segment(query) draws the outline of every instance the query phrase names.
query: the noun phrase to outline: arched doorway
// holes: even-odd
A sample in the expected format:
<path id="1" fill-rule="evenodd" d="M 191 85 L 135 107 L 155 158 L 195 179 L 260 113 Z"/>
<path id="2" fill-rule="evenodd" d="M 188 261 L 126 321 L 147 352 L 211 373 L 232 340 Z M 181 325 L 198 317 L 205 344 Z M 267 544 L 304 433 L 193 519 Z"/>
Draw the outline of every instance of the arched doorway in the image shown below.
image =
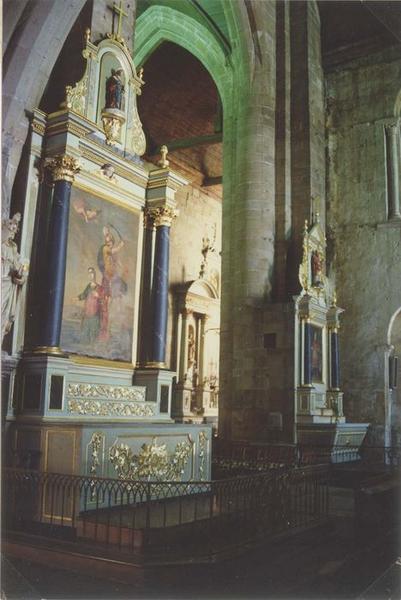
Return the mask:
<path id="1" fill-rule="evenodd" d="M 167 146 L 169 167 L 184 176 L 189 184 L 176 193 L 178 216 L 171 229 L 169 280 L 170 284 L 170 304 L 167 345 L 167 365 L 177 372 L 176 389 L 172 391 L 175 398 L 173 415 L 176 419 L 194 422 L 215 422 L 217 418 L 217 402 L 219 382 L 219 336 L 215 333 L 220 331 L 220 306 L 223 174 L 223 114 L 221 98 L 214 81 L 207 70 L 195 56 L 177 44 L 166 41 L 155 49 L 143 64 L 145 84 L 138 106 L 147 140 L 147 160 L 157 166 L 162 146 Z M 191 306 L 184 306 L 184 317 L 180 290 L 191 290 Z M 190 356 L 184 357 L 191 340 L 196 344 L 196 355 L 189 366 Z M 185 412 L 175 405 L 181 399 L 184 406 L 189 392 L 191 399 Z M 212 294 L 202 292 L 213 288 Z M 194 282 L 200 283 L 194 292 Z M 189 325 L 183 327 L 182 319 Z"/>

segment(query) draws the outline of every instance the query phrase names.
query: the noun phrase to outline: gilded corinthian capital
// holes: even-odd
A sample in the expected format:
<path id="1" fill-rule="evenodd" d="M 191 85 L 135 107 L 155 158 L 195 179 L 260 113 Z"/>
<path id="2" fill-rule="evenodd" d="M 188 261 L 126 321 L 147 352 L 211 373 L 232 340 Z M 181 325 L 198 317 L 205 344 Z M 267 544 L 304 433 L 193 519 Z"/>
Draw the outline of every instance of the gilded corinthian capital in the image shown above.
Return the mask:
<path id="1" fill-rule="evenodd" d="M 147 219 L 153 221 L 156 228 L 160 226 L 166 226 L 170 227 L 174 218 L 178 215 L 176 209 L 168 206 L 163 206 L 161 207 L 148 207 L 146 210 Z"/>
<path id="2" fill-rule="evenodd" d="M 64 154 L 55 156 L 55 157 L 46 164 L 46 166 L 50 171 L 54 182 L 61 180 L 67 181 L 72 183 L 74 180 L 75 174 L 79 172 L 80 169 L 78 160 L 71 156 Z"/>

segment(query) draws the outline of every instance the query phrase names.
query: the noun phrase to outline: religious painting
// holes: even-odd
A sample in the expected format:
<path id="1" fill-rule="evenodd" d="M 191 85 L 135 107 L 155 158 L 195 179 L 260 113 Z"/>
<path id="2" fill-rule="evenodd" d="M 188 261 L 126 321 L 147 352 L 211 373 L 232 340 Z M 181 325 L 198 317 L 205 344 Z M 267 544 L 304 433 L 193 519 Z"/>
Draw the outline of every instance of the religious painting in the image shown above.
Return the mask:
<path id="1" fill-rule="evenodd" d="M 133 327 L 135 298 L 136 264 L 139 222 L 139 216 L 134 212 L 75 187 L 72 190 L 67 255 L 67 263 L 61 339 L 61 347 L 67 352 L 107 359 L 132 362 Z"/>
<path id="2" fill-rule="evenodd" d="M 322 328 L 312 325 L 311 326 L 311 347 L 310 351 L 311 361 L 311 365 L 312 383 L 322 383 L 323 379 L 323 351 L 322 332 Z"/>

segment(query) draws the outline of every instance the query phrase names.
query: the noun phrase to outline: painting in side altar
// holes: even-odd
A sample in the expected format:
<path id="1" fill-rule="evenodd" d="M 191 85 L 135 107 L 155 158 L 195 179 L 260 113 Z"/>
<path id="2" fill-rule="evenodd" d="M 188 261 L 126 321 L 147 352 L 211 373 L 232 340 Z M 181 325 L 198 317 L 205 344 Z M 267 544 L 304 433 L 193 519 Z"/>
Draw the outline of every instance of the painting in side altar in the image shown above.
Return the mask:
<path id="1" fill-rule="evenodd" d="M 312 325 L 311 328 L 311 356 L 312 378 L 312 383 L 323 383 L 323 351 L 322 332 L 322 328 Z"/>
<path id="2" fill-rule="evenodd" d="M 61 348 L 67 352 L 94 357 L 132 362 L 132 353 L 133 333 L 139 217 L 137 213 L 74 187 L 71 196 L 66 276 L 61 341 Z"/>

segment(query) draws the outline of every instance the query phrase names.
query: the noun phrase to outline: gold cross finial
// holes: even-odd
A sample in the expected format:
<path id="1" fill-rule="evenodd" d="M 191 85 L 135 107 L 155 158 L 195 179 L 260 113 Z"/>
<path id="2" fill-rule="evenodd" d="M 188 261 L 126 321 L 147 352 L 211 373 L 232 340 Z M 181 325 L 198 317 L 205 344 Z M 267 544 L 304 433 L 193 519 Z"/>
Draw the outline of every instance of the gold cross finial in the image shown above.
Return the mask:
<path id="1" fill-rule="evenodd" d="M 128 13 L 123 10 L 122 4 L 122 0 L 120 0 L 119 6 L 118 7 L 114 1 L 112 8 L 111 6 L 107 7 L 114 13 L 118 15 L 118 21 L 117 32 L 116 36 L 117 40 L 121 40 L 121 28 L 123 16 L 124 16 L 128 17 Z M 114 31 L 114 26 L 113 28 L 113 33 Z"/>

